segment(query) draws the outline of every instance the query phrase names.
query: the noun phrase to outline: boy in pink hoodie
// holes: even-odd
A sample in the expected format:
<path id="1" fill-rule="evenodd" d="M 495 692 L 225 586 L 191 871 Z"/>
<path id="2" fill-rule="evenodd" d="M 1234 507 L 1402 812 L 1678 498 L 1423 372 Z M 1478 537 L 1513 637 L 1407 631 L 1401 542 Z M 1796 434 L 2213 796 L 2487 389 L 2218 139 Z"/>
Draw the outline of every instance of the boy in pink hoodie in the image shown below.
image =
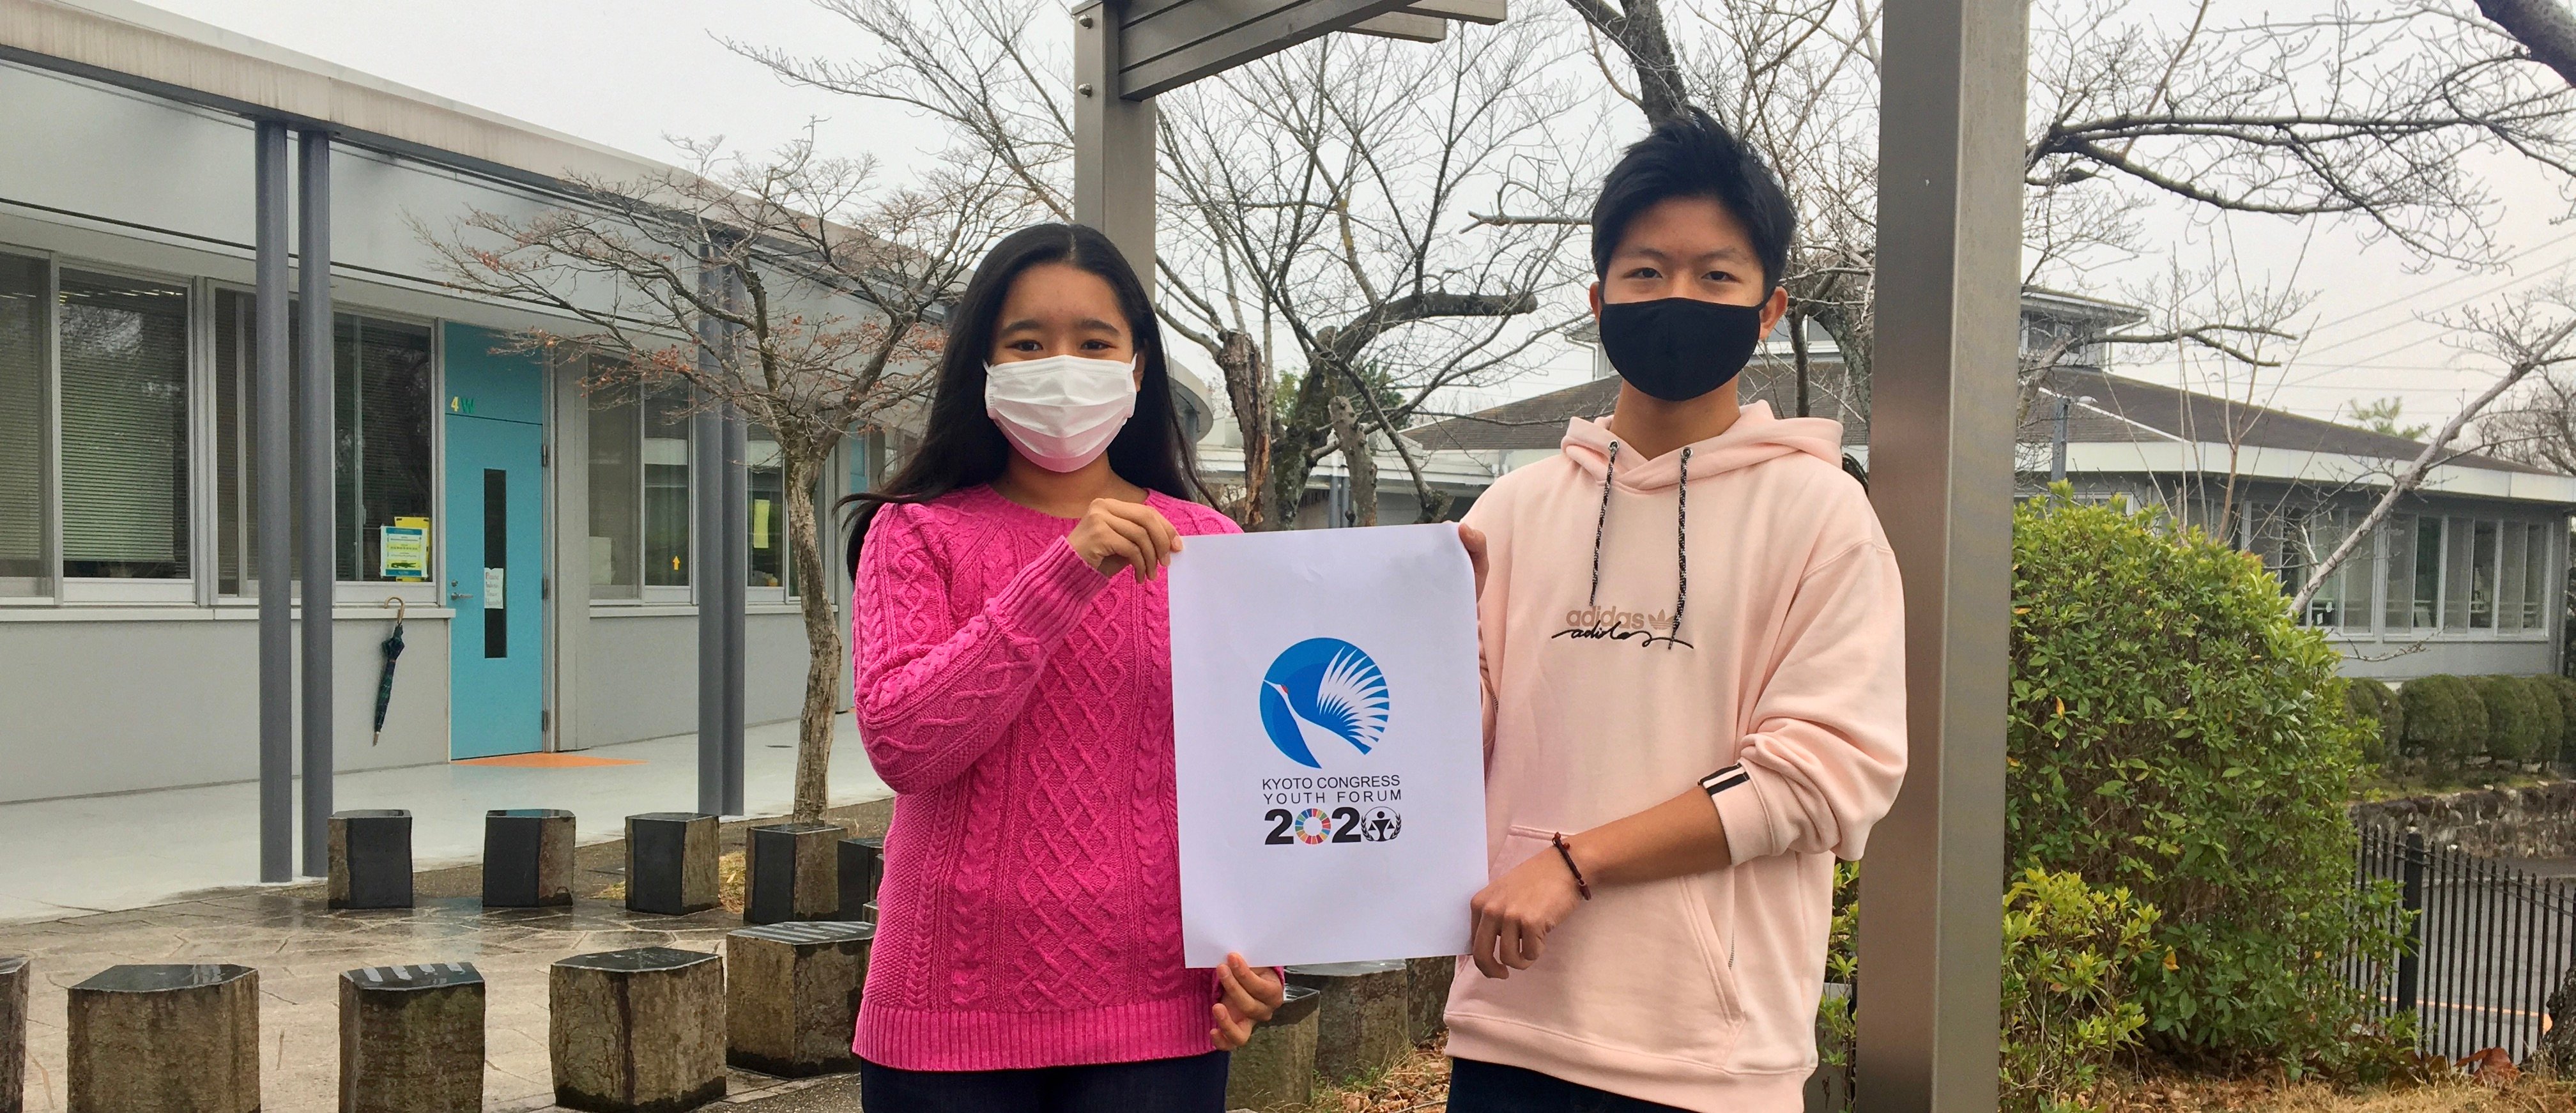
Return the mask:
<path id="1" fill-rule="evenodd" d="M 1478 597 L 1485 683 L 1490 884 L 1474 898 L 1473 975 L 1462 970 L 1450 997 L 1451 1109 L 1463 1113 L 1559 1113 L 1680 1108 L 1704 1113 L 1794 1110 L 1812 1068 L 1834 858 L 1859 858 L 1869 828 L 1888 809 L 1905 767 L 1901 597 L 1893 558 L 1862 487 L 1840 469 L 1840 428 L 1833 420 L 1773 417 L 1766 404 L 1739 407 L 1735 376 L 1787 307 L 1780 281 L 1793 228 L 1788 200 L 1757 156 L 1698 111 L 1633 145 L 1607 179 L 1592 216 L 1597 277 L 1591 297 L 1605 353 L 1625 381 L 1608 420 L 1572 420 L 1558 456 L 1503 476 L 1465 519 L 1485 539 L 1486 575 Z"/>

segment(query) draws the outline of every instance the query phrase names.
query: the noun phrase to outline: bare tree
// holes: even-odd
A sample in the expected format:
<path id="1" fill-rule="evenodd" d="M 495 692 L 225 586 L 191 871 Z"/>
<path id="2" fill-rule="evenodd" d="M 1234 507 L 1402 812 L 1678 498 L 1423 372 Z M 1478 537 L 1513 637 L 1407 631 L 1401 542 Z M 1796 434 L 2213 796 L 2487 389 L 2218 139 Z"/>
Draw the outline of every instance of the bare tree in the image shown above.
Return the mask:
<path id="1" fill-rule="evenodd" d="M 1170 330 L 1208 354 L 1225 380 L 1225 404 L 1242 438 L 1247 481 L 1227 510 L 1249 529 L 1287 525 L 1314 465 L 1338 449 L 1327 406 L 1332 397 L 1350 398 L 1361 433 L 1398 451 L 1427 512 L 1441 503 L 1399 431 L 1447 388 L 1496 381 L 1530 363 L 1551 332 L 1519 322 L 1562 277 L 1555 256 L 1567 230 L 1539 225 L 1476 238 L 1459 235 L 1467 189 L 1564 178 L 1545 166 L 1534 176 L 1512 168 L 1554 164 L 1589 140 L 1553 130 L 1570 97 L 1544 79 L 1543 30 L 1465 28 L 1438 47 L 1331 36 L 1160 98 L 1164 190 L 1156 311 Z M 999 165 L 1055 219 L 1071 219 L 1072 72 L 1060 36 L 1043 23 L 1062 9 L 1032 0 L 969 0 L 927 7 L 893 0 L 815 0 L 861 33 L 865 48 L 854 57 L 818 56 L 762 44 L 730 43 L 786 80 L 923 112 L 947 124 L 963 157 Z M 1362 385 L 1364 367 L 1379 368 L 1392 400 Z"/>
<path id="2" fill-rule="evenodd" d="M 788 145 L 767 161 L 720 155 L 712 144 L 686 145 L 692 166 L 627 181 L 576 180 L 574 203 L 526 216 L 474 209 L 449 229 L 414 228 L 438 255 L 451 282 L 469 292 L 538 306 L 568 319 L 567 327 L 526 329 L 516 340 L 520 347 L 593 360 L 592 387 L 686 385 L 699 406 L 733 407 L 767 430 L 779 445 L 791 575 L 798 591 L 809 654 L 794 793 L 795 818 L 813 822 L 827 806 L 835 695 L 843 673 L 842 629 L 834 613 L 813 491 L 827 461 L 846 437 L 874 426 L 923 393 L 942 334 L 933 317 L 992 238 L 1018 220 L 1019 193 L 1002 167 L 956 163 L 905 190 L 879 187 L 872 162 L 819 157 L 808 140 Z"/>
<path id="3" fill-rule="evenodd" d="M 2458 323 L 2464 349 L 2489 357 L 2501 367 L 2498 378 L 2436 431 L 2420 453 L 2395 478 L 2364 519 L 2314 568 L 2291 602 L 2292 614 L 2302 614 L 2323 584 L 2386 519 L 2401 499 L 2420 486 L 2432 469 L 2454 457 L 2449 445 L 2484 407 L 2534 373 L 2546 374 L 2552 369 L 2576 359 L 2576 294 L 2562 286 L 2514 299 L 2499 309 L 2463 313 Z"/>

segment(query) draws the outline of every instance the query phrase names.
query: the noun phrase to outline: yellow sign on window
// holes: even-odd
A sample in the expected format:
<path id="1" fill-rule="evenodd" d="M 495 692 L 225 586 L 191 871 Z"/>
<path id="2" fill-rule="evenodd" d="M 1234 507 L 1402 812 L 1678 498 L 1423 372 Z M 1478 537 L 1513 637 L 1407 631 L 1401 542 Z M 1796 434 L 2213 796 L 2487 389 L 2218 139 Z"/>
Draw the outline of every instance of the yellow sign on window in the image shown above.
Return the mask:
<path id="1" fill-rule="evenodd" d="M 427 576 L 429 518 L 404 516 L 394 518 L 394 524 L 380 527 L 380 575 L 387 580 L 425 580 Z"/>
<path id="2" fill-rule="evenodd" d="M 751 525 L 752 547 L 756 549 L 770 549 L 770 528 L 773 501 L 766 499 L 757 499 L 752 501 L 751 510 Z"/>

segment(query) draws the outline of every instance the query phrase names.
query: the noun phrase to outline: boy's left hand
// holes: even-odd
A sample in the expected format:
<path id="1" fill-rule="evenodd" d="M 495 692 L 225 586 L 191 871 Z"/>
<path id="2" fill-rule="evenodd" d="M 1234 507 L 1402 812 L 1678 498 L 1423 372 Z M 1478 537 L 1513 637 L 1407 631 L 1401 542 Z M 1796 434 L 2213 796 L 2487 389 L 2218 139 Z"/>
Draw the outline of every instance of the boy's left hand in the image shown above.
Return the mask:
<path id="1" fill-rule="evenodd" d="M 1527 969 L 1542 956 L 1546 935 L 1572 912 L 1581 899 L 1572 874 L 1552 848 L 1533 856 L 1482 889 L 1470 900 L 1473 919 L 1470 955 L 1482 975 L 1505 980 L 1513 969 Z"/>
<path id="2" fill-rule="evenodd" d="M 1217 972 L 1222 999 L 1211 1008 L 1217 1026 L 1210 1031 L 1211 1040 L 1216 1049 L 1228 1051 L 1239 1049 L 1248 1041 L 1256 1024 L 1270 1019 L 1284 1000 L 1284 985 L 1275 970 L 1251 968 L 1240 954 L 1230 954 Z"/>

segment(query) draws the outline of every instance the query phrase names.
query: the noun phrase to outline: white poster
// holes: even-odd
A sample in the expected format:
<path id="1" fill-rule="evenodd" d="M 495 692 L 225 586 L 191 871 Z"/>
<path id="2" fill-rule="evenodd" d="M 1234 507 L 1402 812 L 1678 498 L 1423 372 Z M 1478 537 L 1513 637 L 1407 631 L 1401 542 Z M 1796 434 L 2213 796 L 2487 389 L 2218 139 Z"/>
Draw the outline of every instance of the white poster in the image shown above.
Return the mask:
<path id="1" fill-rule="evenodd" d="M 1191 537 L 1169 569 L 1184 960 L 1192 967 L 1215 967 L 1232 951 L 1256 965 L 1289 965 L 1464 954 L 1470 934 L 1469 900 L 1486 881 L 1479 681 L 1472 570 L 1452 524 Z"/>

